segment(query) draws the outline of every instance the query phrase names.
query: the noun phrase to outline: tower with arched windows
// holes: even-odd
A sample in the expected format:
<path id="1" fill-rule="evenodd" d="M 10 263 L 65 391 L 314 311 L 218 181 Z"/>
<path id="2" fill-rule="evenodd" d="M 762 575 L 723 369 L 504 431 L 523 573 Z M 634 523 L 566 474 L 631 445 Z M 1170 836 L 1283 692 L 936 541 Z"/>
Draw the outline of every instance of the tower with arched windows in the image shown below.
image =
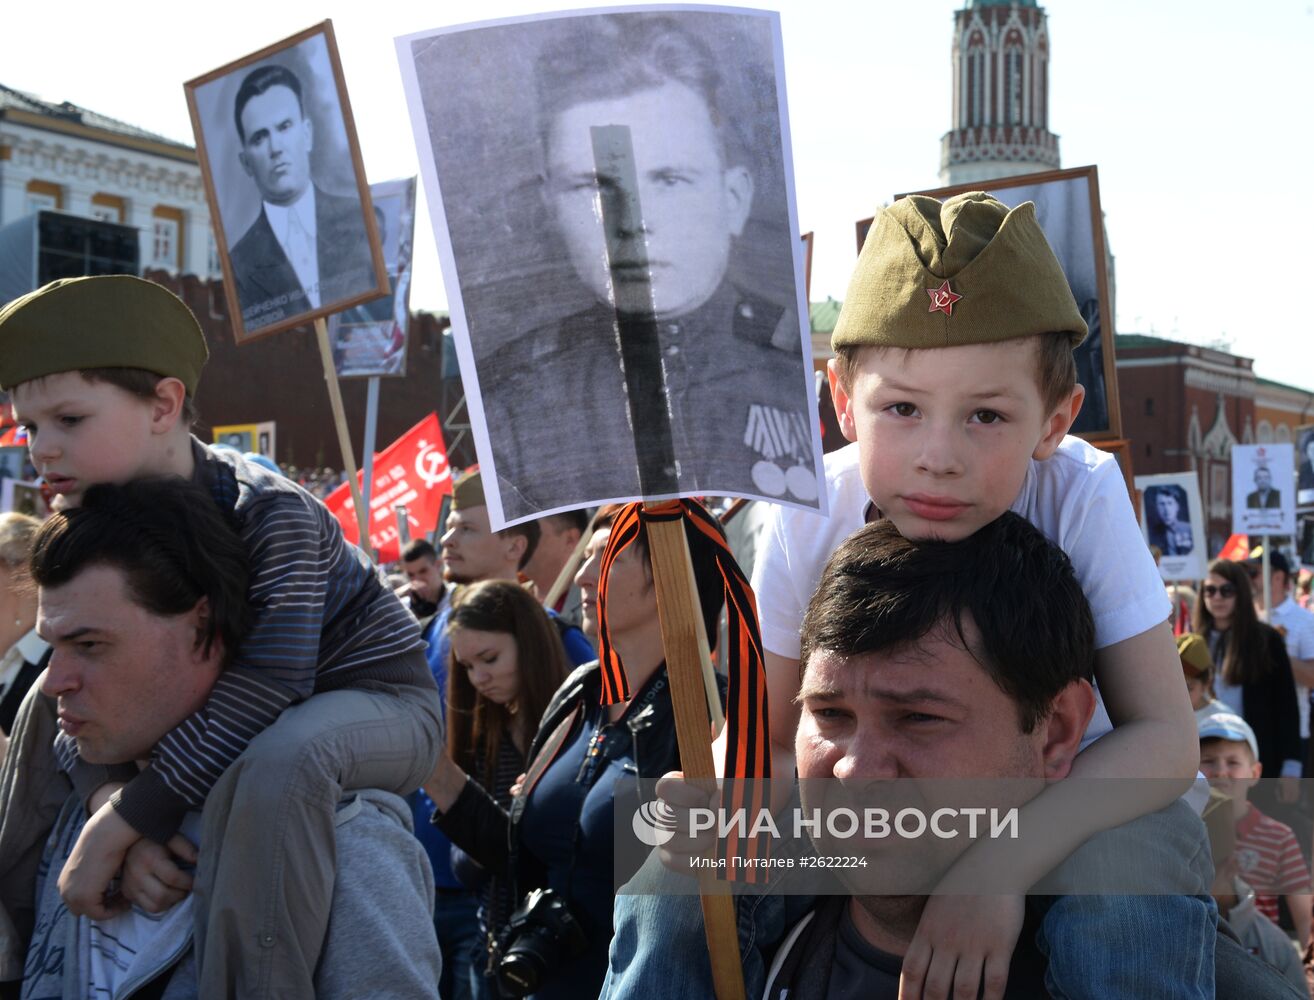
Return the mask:
<path id="1" fill-rule="evenodd" d="M 1059 167 L 1059 139 L 1048 128 L 1048 77 L 1049 43 L 1045 11 L 1033 0 L 970 0 L 956 13 L 953 47 L 953 129 L 943 136 L 940 177 L 943 185 L 977 182 Z"/>

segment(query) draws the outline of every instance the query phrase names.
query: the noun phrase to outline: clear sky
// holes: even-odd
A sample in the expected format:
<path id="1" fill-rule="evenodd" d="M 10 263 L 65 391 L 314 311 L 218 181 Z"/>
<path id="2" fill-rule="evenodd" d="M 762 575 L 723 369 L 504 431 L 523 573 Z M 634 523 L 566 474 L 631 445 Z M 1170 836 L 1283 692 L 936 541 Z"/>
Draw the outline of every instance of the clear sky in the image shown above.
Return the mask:
<path id="1" fill-rule="evenodd" d="M 1063 167 L 1097 164 L 1109 238 L 1117 267 L 1117 328 L 1206 344 L 1224 341 L 1237 353 L 1255 358 L 1259 375 L 1314 389 L 1314 197 L 1314 130 L 1308 126 L 1309 71 L 1314 55 L 1314 0 L 1270 0 L 1247 6 L 1216 0 L 1055 0 L 1047 6 L 1052 47 L 1050 128 L 1060 135 Z M 562 4 L 488 0 L 478 4 L 229 1 L 201 6 L 146 0 L 126 5 L 76 0 L 62 4 L 9 4 L 4 15 L 0 83 L 56 101 L 71 101 L 182 141 L 193 142 L 181 83 L 324 19 L 333 19 L 369 177 L 373 181 L 417 173 L 417 162 L 393 42 L 395 36 L 456 22 L 558 9 Z M 800 228 L 816 232 L 811 299 L 843 298 L 855 254 L 854 223 L 898 192 L 938 184 L 939 140 L 950 124 L 953 0 L 779 0 L 783 29 Z M 412 304 L 422 309 L 446 307 L 435 244 L 421 204 Z"/>

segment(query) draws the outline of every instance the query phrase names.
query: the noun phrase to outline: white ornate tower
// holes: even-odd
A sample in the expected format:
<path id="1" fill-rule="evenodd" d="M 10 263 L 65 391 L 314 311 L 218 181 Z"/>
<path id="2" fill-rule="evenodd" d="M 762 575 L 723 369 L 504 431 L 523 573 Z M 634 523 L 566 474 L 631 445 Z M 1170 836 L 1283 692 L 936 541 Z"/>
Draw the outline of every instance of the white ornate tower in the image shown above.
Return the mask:
<path id="1" fill-rule="evenodd" d="M 1058 137 L 1048 130 L 1048 72 L 1049 46 L 1045 11 L 1033 0 L 967 0 L 965 8 L 956 12 L 953 51 L 953 129 L 943 136 L 940 177 L 942 185 L 969 183 L 1060 167 Z"/>

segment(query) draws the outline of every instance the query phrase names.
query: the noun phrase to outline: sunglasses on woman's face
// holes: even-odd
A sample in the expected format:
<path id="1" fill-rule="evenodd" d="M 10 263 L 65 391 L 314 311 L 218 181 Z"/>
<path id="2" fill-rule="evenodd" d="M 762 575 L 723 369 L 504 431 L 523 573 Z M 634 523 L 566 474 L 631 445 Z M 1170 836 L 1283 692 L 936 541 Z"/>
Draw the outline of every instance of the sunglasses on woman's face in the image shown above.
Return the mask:
<path id="1" fill-rule="evenodd" d="M 1226 598 L 1235 596 L 1236 592 L 1236 588 L 1230 584 L 1216 585 L 1205 585 L 1203 591 L 1206 597 L 1213 597 L 1217 596 Z"/>

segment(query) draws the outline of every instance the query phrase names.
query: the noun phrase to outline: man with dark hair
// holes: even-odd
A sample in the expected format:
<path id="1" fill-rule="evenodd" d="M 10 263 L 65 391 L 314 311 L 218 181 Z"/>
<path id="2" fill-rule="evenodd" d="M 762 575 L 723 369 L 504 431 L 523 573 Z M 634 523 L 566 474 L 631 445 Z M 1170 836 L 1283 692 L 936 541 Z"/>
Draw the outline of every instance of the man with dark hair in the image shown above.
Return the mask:
<path id="1" fill-rule="evenodd" d="M 576 509 L 545 516 L 538 520 L 541 534 L 533 555 L 524 567 L 524 574 L 533 585 L 539 598 L 546 603 L 551 588 L 575 551 L 589 523 L 588 509 Z M 572 625 L 579 625 L 581 620 L 580 594 L 572 579 L 549 607 Z"/>
<path id="2" fill-rule="evenodd" d="M 903 793 L 917 796 L 924 809 L 951 779 L 990 796 L 990 806 L 1021 809 L 1046 786 L 1067 779 L 1094 706 L 1095 629 L 1091 612 L 1066 556 L 1025 520 L 1008 512 L 960 542 L 909 541 L 886 519 L 863 527 L 840 546 L 826 566 L 802 623 L 801 719 L 795 740 L 802 816 L 835 805 L 832 795 L 855 808 L 884 804 L 893 816 Z M 849 893 L 814 897 L 820 876 L 813 867 L 794 867 L 769 894 L 748 893 L 738 901 L 747 996 L 769 1000 L 825 1000 L 836 996 L 895 997 L 913 955 L 907 951 L 929 897 L 913 886 L 935 886 L 972 841 L 962 836 L 836 841 L 810 831 L 817 856 L 863 856 L 866 866 L 836 872 Z M 1145 875 L 1144 890 L 1179 893 L 1192 885 L 1201 918 L 1211 928 L 1213 916 L 1204 895 L 1213 878 L 1206 844 L 1195 836 L 1198 819 L 1182 800 L 1090 842 L 1051 876 L 1060 887 L 1124 885 Z M 710 975 L 696 907 L 688 897 L 620 894 L 605 998 L 644 994 L 650 1000 L 709 994 Z M 985 967 L 986 997 L 1049 996 L 1048 963 L 1096 948 L 1107 957 L 1168 943 L 1128 940 L 1127 929 L 1081 920 L 1082 897 L 1031 896 L 1012 963 Z M 1216 953 L 1218 997 L 1289 996 L 1276 976 L 1220 934 Z M 1167 962 L 1154 982 L 1131 979 L 1133 963 L 1118 964 L 1124 996 L 1181 996 L 1201 957 L 1182 954 L 1180 965 Z M 687 829 L 680 811 L 707 803 L 706 795 L 667 776 L 657 790 L 675 808 L 675 830 Z M 690 845 L 678 836 L 665 847 L 672 867 L 687 871 Z M 953 995 L 953 968 L 933 976 L 939 995 Z M 997 887 L 963 887 L 964 892 L 1006 893 L 1007 872 Z M 1179 871 L 1155 872 L 1165 851 Z M 967 970 L 976 996 L 983 969 Z"/>
<path id="3" fill-rule="evenodd" d="M 436 613 L 445 602 L 446 592 L 442 566 L 437 552 L 427 539 L 419 538 L 409 542 L 401 551 L 401 561 L 408 580 L 410 589 L 409 602 L 411 611 L 423 624 Z"/>
<path id="4" fill-rule="evenodd" d="M 248 565 L 246 546 L 200 486 L 178 480 L 137 480 L 121 486 L 99 485 L 86 490 L 81 506 L 53 515 L 36 537 L 30 568 L 39 589 L 38 629 L 53 649 L 41 692 L 57 702 L 60 727 L 76 741 L 80 759 L 103 767 L 146 764 L 162 740 L 205 705 L 253 619 L 247 599 Z M 206 926 L 208 897 L 192 893 L 192 876 L 174 866 L 205 868 L 228 823 L 223 804 L 244 763 L 240 757 L 213 789 L 202 812 L 191 812 L 166 846 L 144 841 L 129 852 L 125 865 L 156 877 L 123 882 L 139 888 L 106 901 L 114 915 L 99 919 L 72 916 L 59 894 L 66 867 L 77 863 L 74 847 L 87 818 L 82 795 L 72 788 L 47 844 L 38 877 L 35 923 L 26 965 L 24 996 L 120 995 L 149 983 L 159 997 L 198 996 L 193 929 Z M 358 995 L 367 971 L 370 991 L 409 996 L 433 995 L 440 960 L 424 919 L 432 907 L 426 860 L 411 836 L 403 800 L 375 789 L 351 794 L 338 808 L 334 883 L 328 929 L 315 973 L 316 995 Z M 368 971 L 359 964 L 361 954 L 372 958 Z"/>
<path id="5" fill-rule="evenodd" d="M 1281 507 L 1280 491 L 1272 487 L 1272 473 L 1269 467 L 1261 465 L 1254 470 L 1253 477 L 1256 489 L 1248 494 L 1246 498 L 1246 507 L 1253 509 L 1275 509 Z"/>
<path id="6" fill-rule="evenodd" d="M 243 78 L 235 99 L 234 118 L 240 144 L 239 161 L 260 192 L 262 203 L 260 214 L 230 251 L 244 328 L 250 331 L 375 288 L 375 277 L 360 204 L 356 198 L 332 194 L 312 182 L 313 121 L 305 112 L 301 82 L 292 70 L 273 64 L 258 67 Z"/>
<path id="7" fill-rule="evenodd" d="M 617 19 L 591 18 L 539 54 L 536 70 L 545 203 L 579 281 L 594 301 L 591 307 L 530 332 L 480 362 L 492 428 L 503 430 L 493 443 L 505 516 L 513 519 L 580 501 L 717 488 L 815 501 L 810 402 L 799 368 L 799 319 L 789 303 L 773 303 L 734 284 L 733 251 L 750 220 L 755 187 L 753 162 L 720 104 L 721 64 L 704 42 L 670 17 L 627 15 Z M 577 461 L 562 453 L 562 442 L 583 442 L 602 460 Z M 652 390 L 646 408 L 632 406 L 626 381 Z M 599 125 L 619 141 L 614 150 L 602 151 Z M 545 386 L 559 405 L 545 407 Z"/>

